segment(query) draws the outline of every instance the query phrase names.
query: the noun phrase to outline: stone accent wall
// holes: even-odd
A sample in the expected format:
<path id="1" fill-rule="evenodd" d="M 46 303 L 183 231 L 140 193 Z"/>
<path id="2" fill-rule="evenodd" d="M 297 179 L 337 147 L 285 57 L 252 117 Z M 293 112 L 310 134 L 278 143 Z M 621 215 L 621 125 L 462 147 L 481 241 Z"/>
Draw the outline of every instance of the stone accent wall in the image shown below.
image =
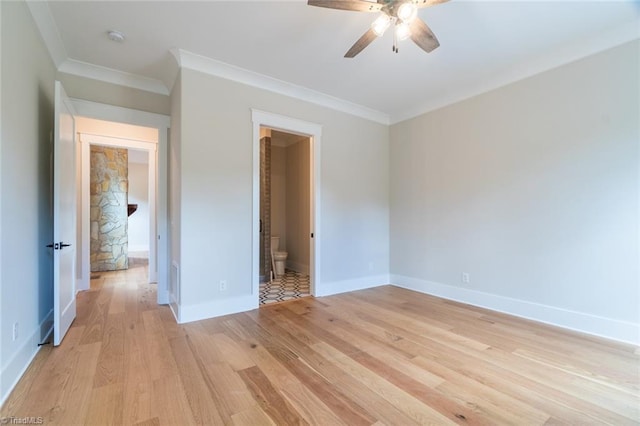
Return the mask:
<path id="1" fill-rule="evenodd" d="M 128 176 L 128 153 L 127 149 L 92 146 L 90 157 L 91 168 L 90 177 L 90 258 L 91 272 L 119 270 L 128 268 L 128 216 L 127 210 Z"/>

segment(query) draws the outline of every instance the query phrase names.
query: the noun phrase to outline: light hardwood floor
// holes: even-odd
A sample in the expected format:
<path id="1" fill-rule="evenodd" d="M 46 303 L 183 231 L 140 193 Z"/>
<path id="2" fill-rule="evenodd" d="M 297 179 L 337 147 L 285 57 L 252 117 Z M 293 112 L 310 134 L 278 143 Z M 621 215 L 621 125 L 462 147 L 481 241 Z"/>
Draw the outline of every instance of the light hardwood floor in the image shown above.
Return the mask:
<path id="1" fill-rule="evenodd" d="M 126 272 L 109 273 L 92 282 L 92 290 L 78 295 L 78 316 L 60 348 L 44 347 L 1 410 L 0 417 L 42 417 L 45 424 L 233 425 L 306 424 L 330 425 L 493 424 L 605 424 L 622 425 L 639 423 L 639 348 L 590 337 L 389 286 L 318 299 L 306 298 L 265 307 L 254 311 L 179 326 L 166 306 L 156 306 L 155 286 L 144 284 L 145 268 L 138 267 Z"/>

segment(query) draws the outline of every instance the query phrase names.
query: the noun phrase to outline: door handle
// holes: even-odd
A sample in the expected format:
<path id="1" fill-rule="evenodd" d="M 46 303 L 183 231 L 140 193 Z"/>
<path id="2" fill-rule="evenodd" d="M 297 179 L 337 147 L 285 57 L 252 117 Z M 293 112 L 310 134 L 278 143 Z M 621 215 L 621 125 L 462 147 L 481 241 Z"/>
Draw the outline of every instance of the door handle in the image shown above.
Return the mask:
<path id="1" fill-rule="evenodd" d="M 49 244 L 45 246 L 48 248 L 52 248 L 55 250 L 61 250 L 62 248 L 71 246 L 71 244 L 65 244 L 61 242 L 59 243 Z"/>

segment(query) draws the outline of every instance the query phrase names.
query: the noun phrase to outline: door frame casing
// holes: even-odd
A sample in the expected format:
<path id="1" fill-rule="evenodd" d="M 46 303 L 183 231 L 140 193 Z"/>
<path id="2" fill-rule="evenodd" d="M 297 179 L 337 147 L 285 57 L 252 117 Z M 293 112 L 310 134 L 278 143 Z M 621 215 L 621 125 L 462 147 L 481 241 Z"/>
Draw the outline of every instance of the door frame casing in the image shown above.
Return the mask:
<path id="1" fill-rule="evenodd" d="M 259 230 L 260 210 L 260 128 L 265 127 L 276 130 L 308 137 L 310 141 L 310 204 L 310 231 L 313 236 L 310 240 L 310 261 L 309 270 L 311 294 L 315 296 L 319 291 L 321 284 L 320 266 L 321 262 L 321 239 L 320 226 L 321 222 L 320 209 L 320 161 L 322 125 L 297 119 L 252 108 L 253 136 L 253 182 L 252 215 L 252 293 L 259 307 L 259 284 L 260 234 Z"/>
<path id="2" fill-rule="evenodd" d="M 158 129 L 157 158 L 157 176 L 156 183 L 157 187 L 156 212 L 157 268 L 157 304 L 169 304 L 168 284 L 169 264 L 168 247 L 169 249 L 168 216 L 168 139 L 170 124 L 170 117 L 165 115 L 78 99 L 70 98 L 78 117 L 84 117 L 106 121 L 122 123 Z"/>

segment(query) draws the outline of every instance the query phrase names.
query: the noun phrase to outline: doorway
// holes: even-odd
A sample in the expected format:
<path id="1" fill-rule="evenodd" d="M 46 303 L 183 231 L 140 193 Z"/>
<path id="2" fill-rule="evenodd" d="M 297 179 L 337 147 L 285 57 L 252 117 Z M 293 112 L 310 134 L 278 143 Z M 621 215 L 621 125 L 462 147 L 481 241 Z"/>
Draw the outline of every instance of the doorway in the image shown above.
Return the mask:
<path id="1" fill-rule="evenodd" d="M 158 280 L 156 232 L 157 226 L 156 200 L 157 196 L 157 130 L 148 128 L 134 128 L 97 120 L 87 120 L 80 117 L 78 123 L 81 152 L 81 188 L 79 208 L 80 262 L 79 290 L 87 290 L 93 273 L 114 270 L 128 269 L 129 263 L 139 261 L 143 257 L 148 260 L 147 282 L 154 283 Z M 131 215 L 136 214 L 139 207 L 141 211 L 136 219 L 146 219 L 146 241 L 133 247 L 131 238 L 144 230 L 130 228 L 130 224 L 136 225 L 136 221 L 130 220 Z M 85 133 L 85 129 L 107 133 L 144 137 L 148 140 L 137 140 Z M 138 191 L 132 192 L 141 180 L 145 180 L 146 195 Z M 145 171 L 147 176 L 137 176 L 138 168 L 139 164 Z M 146 210 L 146 218 L 140 218 L 142 210 Z M 134 204 L 128 201 L 143 201 Z M 137 199 L 130 200 L 136 194 Z M 135 186 L 132 177 L 136 178 Z"/>
<path id="2" fill-rule="evenodd" d="M 319 212 L 319 154 L 321 127 L 316 124 L 256 110 L 252 110 L 254 129 L 254 140 L 253 231 L 253 292 L 259 305 L 307 295 L 315 295 L 319 281 L 319 242 L 318 233 L 320 221 Z"/>
<path id="3" fill-rule="evenodd" d="M 169 117 L 163 115 L 76 99 L 71 99 L 79 120 L 86 119 L 100 121 L 105 127 L 100 131 L 92 130 L 78 137 L 79 146 L 77 160 L 77 182 L 82 183 L 83 170 L 86 174 L 89 163 L 89 151 L 90 143 L 107 146 L 124 146 L 130 150 L 140 151 L 147 156 L 148 170 L 148 205 L 150 210 L 149 217 L 149 281 L 157 283 L 157 304 L 169 304 L 168 271 L 168 247 L 169 239 L 167 223 L 168 218 L 167 203 L 167 193 L 168 173 L 167 156 Z M 78 210 L 86 217 L 78 216 L 78 229 L 77 290 L 88 289 L 90 284 L 89 258 L 89 211 L 88 207 Z M 83 198 L 89 198 L 89 188 L 79 184 L 78 189 L 79 206 L 84 202 Z M 113 129 L 119 126 L 141 131 L 127 134 L 128 139 L 119 137 L 123 134 Z M 87 184 L 89 180 L 85 175 Z"/>
<path id="4" fill-rule="evenodd" d="M 310 295 L 310 283 L 309 274 L 311 235 L 310 195 L 311 146 L 310 137 L 281 131 L 261 126 L 260 154 L 260 304 L 267 304 L 300 298 Z"/>

